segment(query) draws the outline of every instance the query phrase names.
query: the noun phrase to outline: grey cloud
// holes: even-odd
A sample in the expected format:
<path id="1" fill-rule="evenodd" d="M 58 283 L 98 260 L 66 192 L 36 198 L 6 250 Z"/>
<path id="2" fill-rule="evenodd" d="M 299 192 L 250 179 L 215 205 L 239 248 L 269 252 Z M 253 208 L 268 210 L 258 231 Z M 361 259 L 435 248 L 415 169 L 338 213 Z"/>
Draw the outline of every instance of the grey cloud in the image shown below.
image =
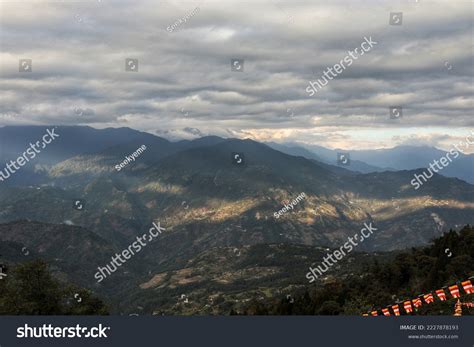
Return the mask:
<path id="1" fill-rule="evenodd" d="M 1 48 L 0 124 L 89 124 L 95 126 L 129 126 L 175 138 L 213 134 L 224 136 L 270 136 L 273 128 L 276 137 L 286 136 L 289 141 L 320 142 L 330 138 L 339 143 L 344 140 L 341 132 L 350 130 L 353 134 L 370 129 L 399 129 L 417 131 L 425 126 L 436 127 L 439 137 L 474 125 L 471 115 L 473 103 L 471 37 L 472 24 L 470 4 L 461 2 L 400 3 L 395 7 L 391 2 L 375 1 L 296 2 L 260 1 L 253 3 L 206 1 L 184 2 L 170 0 L 157 2 L 146 1 L 92 2 L 64 4 L 44 3 L 40 6 L 2 3 L 0 42 Z M 371 36 L 379 43 L 312 98 L 305 91 L 308 81 L 317 79 L 327 67 L 339 62 L 349 49 L 359 46 L 365 36 Z M 405 115 L 401 121 L 393 122 L 388 118 L 388 106 L 403 105 Z M 404 11 L 404 23 L 401 27 L 388 26 L 389 13 L 395 10 Z M 18 73 L 18 61 L 22 58 L 33 59 L 33 73 Z M 241 73 L 230 71 L 231 58 L 245 58 L 245 71 Z M 138 58 L 139 72 L 125 72 L 125 58 Z M 166 28 L 193 11 L 198 6 L 198 11 L 170 34 Z M 398 140 L 379 137 L 378 144 L 387 141 L 394 145 Z M 325 129 L 324 137 L 311 129 Z M 79 118 L 75 109 L 87 110 Z"/>

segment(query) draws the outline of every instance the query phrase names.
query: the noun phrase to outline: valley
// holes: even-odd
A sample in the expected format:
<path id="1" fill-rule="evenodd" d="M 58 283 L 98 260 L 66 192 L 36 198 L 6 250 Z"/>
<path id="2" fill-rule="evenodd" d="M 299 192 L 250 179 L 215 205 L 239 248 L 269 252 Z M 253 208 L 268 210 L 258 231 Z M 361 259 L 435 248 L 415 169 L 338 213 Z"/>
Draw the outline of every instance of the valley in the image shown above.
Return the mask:
<path id="1" fill-rule="evenodd" d="M 409 183 L 416 170 L 361 173 L 298 156 L 286 154 L 254 141 L 211 137 L 190 141 L 172 142 L 150 135 L 137 132 L 131 141 L 84 153 L 77 153 L 77 143 L 70 152 L 67 139 L 61 137 L 51 145 L 53 152 L 61 150 L 62 155 L 55 157 L 47 156 L 41 170 L 27 172 L 34 177 L 26 185 L 19 180 L 0 185 L 0 254 L 11 263 L 27 261 L 20 251 L 24 246 L 31 250 L 31 257 L 45 259 L 52 265 L 57 276 L 91 290 L 109 303 L 114 314 L 130 314 L 138 310 L 143 314 L 226 314 L 245 311 L 246 303 L 256 300 L 263 302 L 309 287 L 305 275 L 309 266 L 324 256 L 326 250 L 339 247 L 366 223 L 373 222 L 379 231 L 313 285 L 320 286 L 334 278 L 343 279 L 361 271 L 367 259 L 391 260 L 397 252 L 426 245 L 450 230 L 459 230 L 474 221 L 474 186 L 462 180 L 436 175 L 417 191 Z M 110 261 L 110 256 L 126 248 L 153 223 L 159 223 L 166 229 L 157 243 L 153 241 L 100 284 L 94 278 L 97 268 Z M 113 166 L 142 145 L 147 147 L 133 162 L 117 172 Z M 306 197 L 277 219 L 273 215 L 303 191 Z M 235 166 L 230 155 L 235 152 L 245 153 L 245 166 Z M 80 210 L 72 207 L 77 198 L 86 206 Z M 120 130 L 103 130 L 104 134 Z"/>

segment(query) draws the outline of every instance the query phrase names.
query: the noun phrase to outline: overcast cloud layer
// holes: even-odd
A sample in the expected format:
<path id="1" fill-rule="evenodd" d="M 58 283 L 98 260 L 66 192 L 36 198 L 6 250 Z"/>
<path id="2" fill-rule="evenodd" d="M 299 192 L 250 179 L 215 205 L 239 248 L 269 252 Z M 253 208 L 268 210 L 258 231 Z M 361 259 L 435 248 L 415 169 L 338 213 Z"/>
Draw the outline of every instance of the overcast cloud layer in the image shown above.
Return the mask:
<path id="1" fill-rule="evenodd" d="M 348 149 L 391 147 L 401 144 L 427 144 L 446 149 L 468 135 L 473 126 L 473 3 L 469 1 L 310 1 L 306 2 L 260 1 L 107 1 L 60 2 L 32 1 L 0 1 L 0 79 L 0 125 L 27 124 L 88 125 L 101 128 L 127 126 L 172 139 L 197 137 L 210 134 L 228 137 L 252 138 L 263 141 L 298 141 Z M 309 80 L 317 80 L 328 66 L 332 66 L 364 41 L 365 35 L 378 43 L 312 98 L 305 91 Z M 139 59 L 138 72 L 125 72 L 125 58 Z M 403 118 L 395 120 L 389 118 L 389 106 L 403 106 Z M 389 25 L 390 12 L 403 12 L 402 26 Z M 244 72 L 232 72 L 230 63 L 233 58 L 244 59 Z M 32 59 L 32 72 L 19 72 L 19 59 Z"/>

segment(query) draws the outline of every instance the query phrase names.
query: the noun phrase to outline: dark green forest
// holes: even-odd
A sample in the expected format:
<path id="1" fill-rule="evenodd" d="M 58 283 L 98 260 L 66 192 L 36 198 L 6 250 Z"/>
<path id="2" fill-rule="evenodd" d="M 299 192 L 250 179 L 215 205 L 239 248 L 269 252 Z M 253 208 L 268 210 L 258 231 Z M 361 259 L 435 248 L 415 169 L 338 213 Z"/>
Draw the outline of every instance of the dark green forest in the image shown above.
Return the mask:
<path id="1" fill-rule="evenodd" d="M 101 300 L 95 297 L 87 290 L 79 288 L 73 285 L 61 282 L 53 277 L 47 263 L 39 260 L 16 265 L 8 271 L 8 276 L 4 278 L 0 281 L 0 315 L 104 315 L 108 314 L 108 309 Z"/>

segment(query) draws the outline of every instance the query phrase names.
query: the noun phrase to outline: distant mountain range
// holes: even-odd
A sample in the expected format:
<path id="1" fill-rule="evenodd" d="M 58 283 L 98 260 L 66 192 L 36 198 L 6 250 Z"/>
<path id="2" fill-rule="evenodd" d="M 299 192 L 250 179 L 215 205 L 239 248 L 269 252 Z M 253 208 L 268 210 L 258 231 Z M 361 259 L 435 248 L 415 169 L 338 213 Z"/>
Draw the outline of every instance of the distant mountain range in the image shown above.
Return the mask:
<path id="1" fill-rule="evenodd" d="M 187 140 L 172 142 L 145 132 L 141 132 L 127 128 L 109 128 L 100 130 L 84 126 L 65 126 L 59 128 L 62 136 L 58 139 L 42 153 L 36 161 L 37 165 L 51 165 L 81 154 L 96 153 L 106 149 L 110 151 L 119 151 L 123 148 L 131 149 L 133 143 L 160 143 L 160 153 L 147 153 L 146 157 L 151 158 L 162 157 L 193 146 L 202 146 L 221 143 L 227 139 L 214 136 L 210 136 L 191 141 Z M 294 156 L 300 156 L 326 164 L 337 166 L 337 153 L 349 153 L 351 161 L 349 166 L 343 166 L 344 169 L 365 173 L 389 171 L 412 170 L 428 167 L 430 163 L 446 155 L 445 151 L 433 147 L 421 146 L 401 146 L 389 149 L 361 150 L 348 151 L 344 150 L 333 150 L 320 146 L 292 142 L 284 143 L 266 142 L 268 146 L 281 152 Z M 48 127 L 39 126 L 9 126 L 0 128 L 0 162 L 15 158 L 26 149 L 30 142 L 41 138 Z M 439 172 L 442 176 L 459 178 L 474 185 L 474 154 L 467 155 L 461 154 L 451 164 Z M 16 180 L 25 175 L 25 172 L 17 175 Z M 31 180 L 32 176 L 28 175 L 26 180 Z"/>
<path id="2" fill-rule="evenodd" d="M 338 153 L 349 153 L 351 161 L 350 165 L 344 167 L 349 170 L 356 171 L 363 173 L 389 171 L 411 170 L 428 167 L 433 162 L 445 156 L 447 152 L 433 147 L 421 146 L 400 146 L 388 149 L 364 150 L 332 150 L 320 146 L 297 143 L 279 143 L 269 142 L 268 145 L 273 148 L 288 154 L 301 156 L 334 165 L 337 165 L 337 157 Z M 454 160 L 439 173 L 444 176 L 449 177 L 456 177 L 474 185 L 474 154 L 465 155 L 460 153 L 459 157 Z"/>
<path id="3" fill-rule="evenodd" d="M 450 229 L 458 229 L 474 221 L 474 186 L 462 180 L 436 174 L 417 191 L 409 184 L 414 175 L 422 170 L 382 171 L 364 173 L 348 170 L 348 166 L 338 166 L 300 146 L 291 155 L 286 148 L 276 149 L 256 141 L 207 137 L 191 141 L 172 142 L 150 134 L 124 128 L 99 130 L 87 127 L 57 127 L 58 138 L 8 180 L 0 182 L 0 247 L 7 247 L 1 252 L 11 258 L 25 246 L 33 254 L 43 256 L 65 272 L 80 274 L 80 284 L 114 297 L 116 312 L 142 301 L 149 302 L 154 312 L 162 303 L 168 312 L 187 312 L 180 302 L 171 307 L 168 301 L 179 297 L 179 292 L 192 292 L 195 284 L 214 293 L 230 290 L 253 292 L 261 281 L 276 284 L 270 292 L 276 292 L 291 284 L 271 266 L 284 267 L 287 274 L 289 264 L 309 265 L 320 258 L 327 247 L 339 247 L 363 227 L 364 221 L 373 223 L 378 231 L 358 247 L 357 252 L 391 251 L 426 244 Z M 93 279 L 96 269 L 150 228 L 153 221 L 158 222 L 167 230 L 114 274 L 98 285 Z M 5 161 L 17 158 L 32 142 L 40 138 L 48 127 L 0 127 L 1 158 Z M 274 214 L 303 192 L 306 198 L 276 220 Z M 114 167 L 144 144 L 147 149 L 119 171 Z M 222 257 L 237 256 L 240 252 L 243 257 L 231 262 L 221 262 Z M 66 260 L 67 253 L 75 255 L 77 262 Z M 353 161 L 351 167 L 369 165 Z M 304 275 L 307 270 L 298 268 L 295 272 Z M 160 289 L 160 298 L 154 295 L 156 288 Z M 80 201 L 81 209 L 76 208 L 75 201 Z M 222 271 L 215 265 L 222 263 Z"/>
<path id="4" fill-rule="evenodd" d="M 346 153 L 346 151 L 334 151 L 323 147 L 313 146 L 307 148 L 293 144 L 280 144 L 272 142 L 267 142 L 266 144 L 275 149 L 284 153 L 295 156 L 301 156 L 313 160 L 335 166 L 338 165 L 338 153 Z M 386 171 L 390 171 L 390 170 L 370 165 L 364 162 L 350 158 L 350 165 L 344 166 L 345 169 L 362 173 L 366 173 Z"/>
<path id="5" fill-rule="evenodd" d="M 109 237 L 118 244 L 136 232 L 137 227 L 157 219 L 166 220 L 178 227 L 205 225 L 219 233 L 230 224 L 247 222 L 259 231 L 255 233 L 232 237 L 235 243 L 258 242 L 297 242 L 309 244 L 332 244 L 342 241 L 347 234 L 360 227 L 361 221 L 376 220 L 386 231 L 363 246 L 369 249 L 401 248 L 429 241 L 435 235 L 432 228 L 412 230 L 417 223 L 436 226 L 439 230 L 470 222 L 474 187 L 462 181 L 436 175 L 416 192 L 409 184 L 416 171 L 390 171 L 362 174 L 340 167 L 302 156 L 289 155 L 253 140 L 224 139 L 217 137 L 207 137 L 191 141 L 172 142 L 156 136 L 126 128 L 97 130 L 89 127 L 56 127 L 60 137 L 10 179 L 0 183 L 0 193 L 8 194 L 9 198 L 0 200 L 0 221 L 27 219 L 58 223 L 68 221 L 91 228 L 100 235 Z M 3 151 L 4 159 L 13 159 L 26 149 L 29 142 L 41 137 L 48 127 L 1 127 Z M 303 191 L 309 196 L 301 207 L 282 221 L 274 221 L 273 213 Z M 119 173 L 114 167 L 143 144 L 148 149 Z M 83 196 L 88 202 L 88 213 L 73 212 L 69 200 Z M 226 244 L 230 241 L 228 236 L 209 238 L 210 245 Z M 234 163 L 232 156 L 235 152 L 242 157 L 242 164 Z M 26 172 L 29 176 L 23 181 L 14 179 Z M 115 225 L 114 231 L 105 227 L 109 222 Z M 41 171 L 33 171 L 34 165 L 43 167 Z"/>

